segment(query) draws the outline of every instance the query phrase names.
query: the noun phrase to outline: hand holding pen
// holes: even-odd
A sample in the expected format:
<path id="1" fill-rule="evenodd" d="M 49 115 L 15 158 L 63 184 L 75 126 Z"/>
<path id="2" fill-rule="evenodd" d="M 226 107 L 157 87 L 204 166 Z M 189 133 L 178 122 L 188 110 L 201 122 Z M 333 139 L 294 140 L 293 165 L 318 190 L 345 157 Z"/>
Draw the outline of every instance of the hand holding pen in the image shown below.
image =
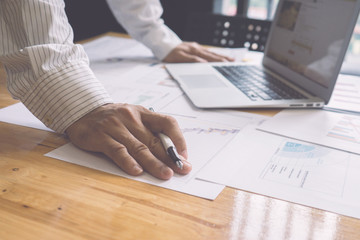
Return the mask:
<path id="1" fill-rule="evenodd" d="M 178 154 L 175 146 L 171 140 L 168 136 L 162 133 L 159 133 L 157 134 L 161 141 L 164 148 L 166 152 L 179 169 L 183 169 L 183 163 L 181 158 Z M 154 109 L 151 107 L 148 109 L 153 112 L 154 112 Z"/>
<path id="2" fill-rule="evenodd" d="M 191 164 L 185 160 L 187 157 L 187 149 L 184 137 L 175 119 L 169 116 L 152 112 L 142 106 L 118 103 L 116 104 L 106 104 L 94 110 L 71 125 L 66 131 L 67 134 L 72 143 L 84 150 L 103 153 L 115 162 L 122 170 L 131 175 L 136 176 L 141 174 L 145 171 L 155 177 L 165 180 L 169 179 L 173 176 L 174 172 L 184 175 L 189 173 L 192 168 Z M 174 156 L 170 157 L 164 149 L 164 143 L 160 140 L 159 133 L 166 135 L 172 140 L 166 148 L 171 150 L 170 152 L 176 154 L 175 145 L 180 153 L 176 156 L 181 160 L 173 162 Z"/>

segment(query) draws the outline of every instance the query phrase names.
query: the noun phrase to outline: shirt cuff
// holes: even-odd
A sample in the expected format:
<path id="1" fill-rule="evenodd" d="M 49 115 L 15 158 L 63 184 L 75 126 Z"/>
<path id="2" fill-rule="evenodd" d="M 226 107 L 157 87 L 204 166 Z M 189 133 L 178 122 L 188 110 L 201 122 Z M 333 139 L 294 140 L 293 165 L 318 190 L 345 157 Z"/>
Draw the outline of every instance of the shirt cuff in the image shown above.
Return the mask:
<path id="1" fill-rule="evenodd" d="M 73 123 L 91 111 L 107 103 L 114 103 L 100 82 L 96 78 L 86 63 L 81 62 L 79 63 L 69 63 L 65 65 L 60 69 L 54 69 L 41 76 L 41 78 L 28 92 L 21 100 L 26 107 L 41 121 L 48 127 L 59 133 L 64 133 L 67 128 Z"/>

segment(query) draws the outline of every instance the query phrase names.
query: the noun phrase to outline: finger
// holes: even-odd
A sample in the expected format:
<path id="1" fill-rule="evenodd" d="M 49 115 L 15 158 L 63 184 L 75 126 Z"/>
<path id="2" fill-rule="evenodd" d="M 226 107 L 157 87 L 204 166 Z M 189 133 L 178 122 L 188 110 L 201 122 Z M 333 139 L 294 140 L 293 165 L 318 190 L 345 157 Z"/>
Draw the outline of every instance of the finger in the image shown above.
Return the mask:
<path id="1" fill-rule="evenodd" d="M 140 175 L 143 171 L 143 168 L 136 162 L 134 158 L 130 156 L 126 148 L 126 147 L 110 137 L 109 137 L 106 142 L 102 142 L 104 143 L 103 148 L 103 153 L 109 157 L 111 159 L 125 172 L 130 175 L 136 176 Z"/>
<path id="2" fill-rule="evenodd" d="M 200 47 L 197 49 L 195 49 L 195 54 L 204 59 L 210 62 L 225 62 L 229 60 L 231 59 L 225 56 L 215 53 L 212 52 L 204 48 Z"/>
<path id="3" fill-rule="evenodd" d="M 149 149 L 153 154 L 155 156 L 163 162 L 177 173 L 184 175 L 189 173 L 192 169 L 192 166 L 180 153 L 179 156 L 183 164 L 182 169 L 177 166 L 175 161 L 170 156 L 162 143 L 160 139 L 161 137 L 160 135 L 155 133 L 156 137 L 148 130 L 147 129 L 147 134 L 141 134 L 142 142 L 147 142 L 148 144 L 147 145 Z M 148 139 L 144 139 L 145 136 L 149 136 L 150 134 L 153 136 Z M 187 157 L 187 152 L 186 154 L 182 153 Z M 176 152 L 178 151 L 175 148 Z"/>
<path id="4" fill-rule="evenodd" d="M 185 42 L 184 46 L 187 48 L 187 51 L 192 52 L 190 53 L 198 56 L 210 62 L 221 62 L 232 61 L 236 60 L 230 57 L 213 52 L 195 42 Z"/>
<path id="5" fill-rule="evenodd" d="M 192 54 L 185 51 L 179 51 L 177 57 L 175 61 L 178 62 L 198 62 L 202 63 L 207 62 L 207 60 L 197 55 Z"/>
<path id="6" fill-rule="evenodd" d="M 176 162 L 172 159 L 163 145 L 160 139 L 160 138 L 159 134 L 154 133 L 154 134 L 148 129 L 144 126 L 144 130 L 140 132 L 141 131 L 137 131 L 134 134 L 140 141 L 146 144 L 146 145 L 154 156 L 159 159 L 172 169 L 177 173 L 184 175 L 189 173 L 192 169 L 192 165 L 180 154 L 179 155 L 183 163 L 183 167 L 179 168 L 176 164 Z M 185 154 L 183 153 L 187 158 L 187 153 L 186 151 Z"/>
<path id="7" fill-rule="evenodd" d="M 231 62 L 235 61 L 235 59 L 231 57 L 224 55 L 219 54 L 211 51 L 209 50 L 208 50 L 212 55 L 219 59 L 223 59 L 220 61 L 226 61 Z"/>
<path id="8" fill-rule="evenodd" d="M 185 157 L 182 157 L 183 163 L 183 168 L 179 168 L 174 161 L 170 157 L 167 153 L 166 150 L 160 140 L 158 134 L 154 133 L 147 128 L 142 122 L 138 122 L 128 128 L 132 135 L 141 142 L 145 144 L 153 155 L 158 159 L 165 163 L 168 166 L 176 172 L 183 175 L 189 173 L 192 168 L 191 164 L 186 160 L 187 154 L 186 150 L 182 154 Z M 149 112 L 156 118 L 162 118 L 162 115 L 153 114 L 153 112 Z M 146 108 L 145 111 L 149 111 Z M 181 136 L 182 136 L 181 130 L 180 132 Z M 186 149 L 186 143 L 184 148 Z"/>
<path id="9" fill-rule="evenodd" d="M 178 156 L 180 157 L 182 164 L 182 168 L 179 168 L 175 161 L 173 160 L 168 156 L 165 162 L 173 171 L 179 174 L 184 175 L 188 174 L 192 169 L 192 164 L 183 157 L 180 155 Z"/>
<path id="10" fill-rule="evenodd" d="M 169 137 L 171 139 L 180 155 L 187 159 L 188 155 L 187 150 L 185 139 L 177 122 L 176 119 L 170 116 L 152 112 L 151 111 L 147 111 L 143 113 L 142 117 L 143 121 L 147 128 L 151 131 L 155 133 L 163 133 Z"/>
<path id="11" fill-rule="evenodd" d="M 128 155 L 129 155 L 146 171 L 155 177 L 165 180 L 170 179 L 173 175 L 173 170 L 160 160 L 154 156 L 147 146 L 142 142 L 135 137 L 126 129 L 117 128 L 113 130 L 110 134 L 115 140 L 125 146 Z"/>

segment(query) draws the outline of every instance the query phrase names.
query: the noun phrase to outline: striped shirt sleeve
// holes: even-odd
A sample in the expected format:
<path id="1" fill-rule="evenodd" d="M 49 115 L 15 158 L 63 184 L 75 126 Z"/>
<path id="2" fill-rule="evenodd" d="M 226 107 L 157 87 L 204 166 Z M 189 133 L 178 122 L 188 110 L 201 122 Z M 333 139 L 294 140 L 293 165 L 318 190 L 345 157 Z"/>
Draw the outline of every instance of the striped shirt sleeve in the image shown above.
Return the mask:
<path id="1" fill-rule="evenodd" d="M 65 13 L 63 0 L 0 0 L 0 60 L 6 68 L 8 89 L 14 98 L 18 99 L 39 119 L 47 126 L 57 132 L 62 133 L 74 122 L 94 109 L 107 103 L 113 102 L 102 85 L 96 78 L 90 68 L 88 58 L 82 46 L 73 43 L 73 33 Z"/>

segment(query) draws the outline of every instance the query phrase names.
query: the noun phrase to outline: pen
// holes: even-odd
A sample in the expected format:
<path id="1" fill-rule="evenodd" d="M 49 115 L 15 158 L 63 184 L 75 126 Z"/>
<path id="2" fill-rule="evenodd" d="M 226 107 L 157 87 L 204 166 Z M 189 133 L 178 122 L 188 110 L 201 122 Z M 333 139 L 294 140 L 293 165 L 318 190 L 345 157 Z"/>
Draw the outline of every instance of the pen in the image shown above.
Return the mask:
<path id="1" fill-rule="evenodd" d="M 165 150 L 169 156 L 176 165 L 178 168 L 182 169 L 183 167 L 183 163 L 179 155 L 178 154 L 176 149 L 173 143 L 170 138 L 166 135 L 162 133 L 159 133 L 157 134 L 160 139 L 163 146 Z M 151 107 L 148 109 L 153 112 L 155 112 L 153 108 Z"/>

